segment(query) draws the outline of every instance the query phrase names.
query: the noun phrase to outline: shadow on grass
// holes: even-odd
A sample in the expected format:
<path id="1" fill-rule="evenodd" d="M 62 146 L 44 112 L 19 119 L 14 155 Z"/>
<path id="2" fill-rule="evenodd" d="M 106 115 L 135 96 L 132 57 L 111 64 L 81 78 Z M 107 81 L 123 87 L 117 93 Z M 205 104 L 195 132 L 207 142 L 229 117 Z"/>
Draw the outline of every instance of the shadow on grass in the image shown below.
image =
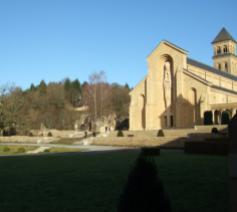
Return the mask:
<path id="1" fill-rule="evenodd" d="M 129 212 L 134 211 L 139 212 L 150 211 L 154 211 L 171 212 L 170 202 L 167 195 L 164 190 L 163 184 L 158 174 L 158 170 L 155 163 L 151 157 L 145 156 L 144 152 L 141 152 L 138 158 L 134 167 L 130 173 L 122 195 L 121 195 L 118 207 L 118 212 Z"/>

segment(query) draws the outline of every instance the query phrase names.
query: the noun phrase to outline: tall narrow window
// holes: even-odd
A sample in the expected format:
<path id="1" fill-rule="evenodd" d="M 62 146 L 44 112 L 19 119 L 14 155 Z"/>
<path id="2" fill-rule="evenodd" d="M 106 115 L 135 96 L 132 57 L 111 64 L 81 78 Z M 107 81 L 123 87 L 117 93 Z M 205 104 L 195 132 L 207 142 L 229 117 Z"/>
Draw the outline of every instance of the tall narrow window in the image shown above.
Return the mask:
<path id="1" fill-rule="evenodd" d="M 173 119 L 173 115 L 171 115 L 170 118 L 170 127 L 173 127 L 174 126 Z"/>
<path id="2" fill-rule="evenodd" d="M 218 67 L 218 69 L 221 70 L 221 64 L 219 62 Z"/>
<path id="3" fill-rule="evenodd" d="M 165 127 L 168 127 L 167 122 L 167 116 L 164 116 Z"/>
<path id="4" fill-rule="evenodd" d="M 229 72 L 228 71 L 228 64 L 229 63 L 225 62 L 225 71 Z"/>
<path id="5" fill-rule="evenodd" d="M 224 45 L 223 52 L 225 53 L 229 52 L 228 51 L 227 45 Z"/>
<path id="6" fill-rule="evenodd" d="M 221 47 L 219 45 L 217 48 L 217 54 L 221 54 Z"/>

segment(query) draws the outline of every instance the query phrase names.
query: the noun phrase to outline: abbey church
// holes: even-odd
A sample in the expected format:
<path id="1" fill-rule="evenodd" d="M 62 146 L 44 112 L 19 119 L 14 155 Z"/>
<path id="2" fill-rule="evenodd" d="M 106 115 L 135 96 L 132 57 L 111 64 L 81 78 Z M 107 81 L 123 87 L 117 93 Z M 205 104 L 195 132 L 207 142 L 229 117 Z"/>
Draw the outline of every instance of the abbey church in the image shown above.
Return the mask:
<path id="1" fill-rule="evenodd" d="M 224 27 L 212 42 L 213 48 L 213 67 L 188 57 L 188 52 L 180 47 L 165 40 L 161 41 L 152 53 L 147 57 L 148 69 L 148 74 L 130 93 L 131 100 L 129 112 L 130 130 L 155 130 L 163 128 L 190 128 L 196 125 L 211 124 L 224 124 L 235 114 L 237 107 L 237 68 L 236 41 Z"/>

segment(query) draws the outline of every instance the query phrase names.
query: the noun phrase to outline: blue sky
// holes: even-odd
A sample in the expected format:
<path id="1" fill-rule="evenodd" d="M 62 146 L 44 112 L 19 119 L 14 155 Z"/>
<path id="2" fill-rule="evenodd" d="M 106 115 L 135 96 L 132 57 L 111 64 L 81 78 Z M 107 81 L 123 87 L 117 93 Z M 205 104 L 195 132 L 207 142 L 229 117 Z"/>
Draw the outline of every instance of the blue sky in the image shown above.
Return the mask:
<path id="1" fill-rule="evenodd" d="M 237 0 L 173 0 L 168 1 L 152 0 L 121 0 L 117 1 L 111 0 L 0 0 L 0 84 L 14 81 L 16 85 L 26 88 L 32 83 L 38 84 L 42 78 L 47 82 L 61 80 L 66 77 L 73 79 L 77 78 L 81 81 L 85 81 L 92 72 L 101 70 L 105 71 L 109 82 L 127 83 L 132 86 L 139 82 L 147 73 L 146 57 L 162 39 L 168 40 L 189 51 L 189 56 L 208 64 L 212 65 L 212 51 L 211 42 L 223 26 L 237 39 Z"/>

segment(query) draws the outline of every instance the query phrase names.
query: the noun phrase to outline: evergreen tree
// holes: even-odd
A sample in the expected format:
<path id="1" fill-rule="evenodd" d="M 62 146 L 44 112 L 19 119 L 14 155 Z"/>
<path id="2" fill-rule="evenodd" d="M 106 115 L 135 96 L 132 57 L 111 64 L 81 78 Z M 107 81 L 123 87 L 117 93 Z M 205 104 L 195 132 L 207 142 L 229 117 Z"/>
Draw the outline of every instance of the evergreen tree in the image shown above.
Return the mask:
<path id="1" fill-rule="evenodd" d="M 67 77 L 64 83 L 64 89 L 67 93 L 68 92 L 70 91 L 71 83 L 70 79 L 68 78 Z"/>
<path id="2" fill-rule="evenodd" d="M 73 106 L 78 106 L 80 103 L 82 96 L 82 91 L 80 81 L 77 79 L 73 81 L 72 84 L 72 102 Z"/>
<path id="3" fill-rule="evenodd" d="M 36 89 L 35 85 L 32 83 L 31 83 L 30 87 L 30 91 L 35 91 Z"/>
<path id="4" fill-rule="evenodd" d="M 38 87 L 39 89 L 40 94 L 43 94 L 41 95 L 46 94 L 47 90 L 47 86 L 44 80 L 41 80 L 41 81 Z"/>
<path id="5" fill-rule="evenodd" d="M 70 103 L 75 107 L 79 105 L 81 100 L 82 92 L 80 81 L 77 79 L 73 81 L 71 81 L 71 80 L 67 78 L 64 83 L 64 88 L 66 96 L 67 101 Z"/>
<path id="6" fill-rule="evenodd" d="M 126 83 L 125 82 L 124 88 L 128 90 L 130 90 L 130 88 L 128 84 Z"/>

